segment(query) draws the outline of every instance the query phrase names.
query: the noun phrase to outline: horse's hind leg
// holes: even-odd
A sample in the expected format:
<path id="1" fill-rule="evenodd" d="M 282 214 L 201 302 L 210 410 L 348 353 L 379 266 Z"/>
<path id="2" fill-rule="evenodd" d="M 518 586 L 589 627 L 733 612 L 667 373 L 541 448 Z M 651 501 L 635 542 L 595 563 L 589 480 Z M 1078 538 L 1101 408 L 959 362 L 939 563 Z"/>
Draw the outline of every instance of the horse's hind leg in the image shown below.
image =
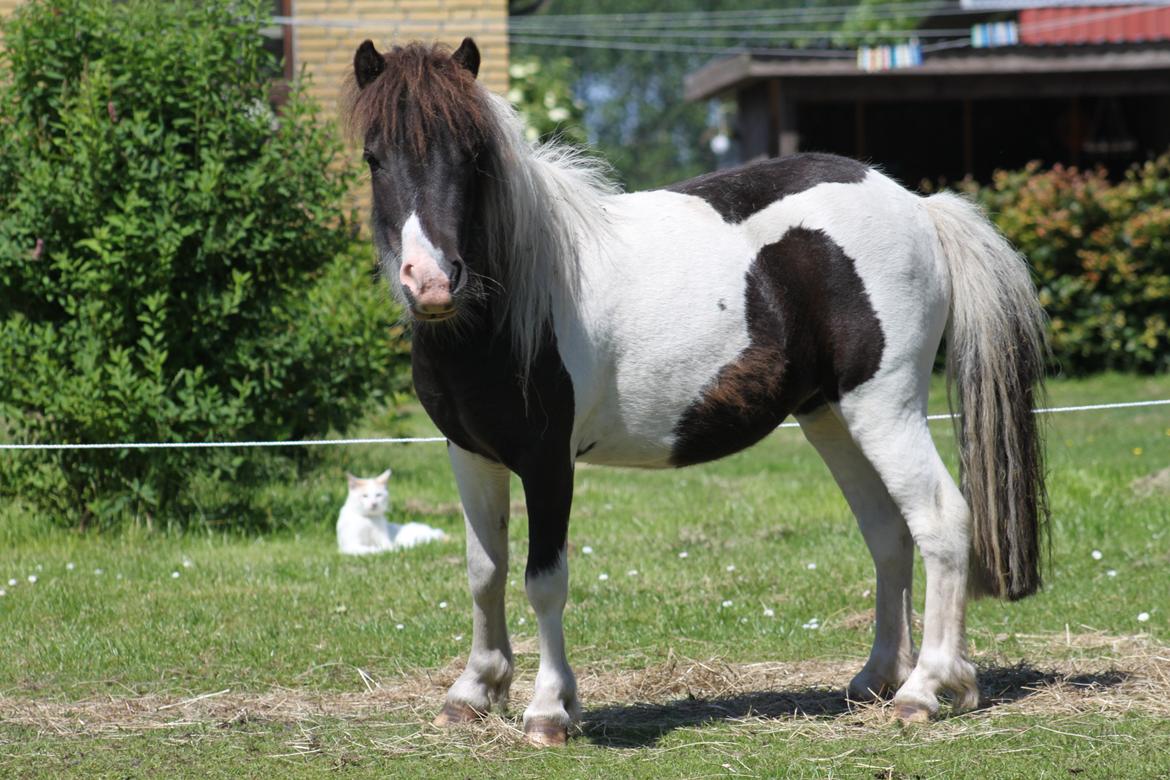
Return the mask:
<path id="1" fill-rule="evenodd" d="M 892 500 L 898 506 L 923 557 L 926 577 L 926 588 L 923 636 L 917 662 L 909 678 L 899 689 L 894 698 L 896 716 L 904 720 L 923 720 L 938 712 L 938 693 L 952 693 L 955 711 L 973 708 L 979 703 L 974 667 L 966 658 L 965 616 L 971 533 L 970 509 L 934 447 L 925 416 L 926 372 L 919 378 L 907 372 L 876 378 L 846 395 L 838 407 L 855 442 L 880 476 Z"/>
<path id="2" fill-rule="evenodd" d="M 831 407 L 823 406 L 812 413 L 798 417 L 803 433 L 825 461 L 855 515 L 874 562 L 876 581 L 875 635 L 869 659 L 849 685 L 848 694 L 852 700 L 865 701 L 893 694 L 908 678 L 914 666 L 914 650 L 911 629 L 911 601 L 913 570 L 913 544 L 909 530 L 898 507 L 891 498 L 879 475 L 854 442 L 845 426 Z"/>
<path id="3" fill-rule="evenodd" d="M 509 471 L 500 465 L 468 452 L 451 443 L 449 447 L 449 455 L 464 510 L 467 538 L 467 569 L 473 604 L 472 648 L 465 670 L 449 690 L 443 710 L 435 721 L 436 725 L 447 725 L 479 718 L 494 705 L 505 706 L 513 672 L 513 662 L 505 618 L 504 604 L 508 557 Z"/>

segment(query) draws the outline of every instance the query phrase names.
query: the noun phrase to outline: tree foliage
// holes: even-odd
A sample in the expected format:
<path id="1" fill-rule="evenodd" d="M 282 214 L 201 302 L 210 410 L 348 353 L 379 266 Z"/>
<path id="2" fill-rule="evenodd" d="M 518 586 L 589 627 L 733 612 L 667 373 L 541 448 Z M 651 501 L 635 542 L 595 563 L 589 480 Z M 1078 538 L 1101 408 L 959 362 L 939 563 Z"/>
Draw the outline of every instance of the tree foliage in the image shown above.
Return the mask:
<path id="1" fill-rule="evenodd" d="M 396 348 L 388 330 L 394 313 L 371 284 L 372 262 L 348 256 L 348 221 L 342 199 L 354 179 L 332 129 L 297 84 L 277 114 L 268 103 L 269 77 L 277 69 L 258 32 L 267 3 L 211 0 L 156 3 L 143 0 L 35 0 L 22 6 L 6 26 L 0 88 L 0 421 L 14 441 L 68 442 L 293 439 L 344 427 L 371 396 L 388 389 L 387 369 Z M 140 513 L 211 517 L 247 492 L 225 490 L 225 507 L 200 506 L 190 486 L 196 481 L 241 485 L 258 474 L 266 459 L 240 451 L 123 450 L 10 455 L 0 459 L 0 492 L 24 495 L 63 521 L 109 520 Z"/>
<path id="2" fill-rule="evenodd" d="M 586 107 L 583 117 L 590 143 L 608 160 L 629 189 L 656 187 L 713 169 L 717 162 L 708 142 L 718 128 L 720 107 L 716 101 L 686 101 L 683 94 L 684 76 L 717 57 L 717 50 L 738 47 L 808 46 L 833 41 L 833 31 L 875 31 L 874 42 L 887 40 L 881 31 L 913 27 L 918 20 L 911 15 L 876 15 L 873 6 L 912 0 L 861 0 L 851 12 L 842 13 L 840 0 L 819 0 L 781 5 L 753 0 L 549 0 L 536 15 L 519 17 L 513 31 L 519 37 L 511 44 L 511 55 L 519 60 L 564 59 L 572 63 L 573 92 Z M 568 45 L 582 38 L 557 32 L 541 35 L 545 43 L 526 43 L 522 25 L 533 20 L 555 21 L 558 16 L 577 15 L 668 13 L 676 16 L 691 11 L 740 11 L 815 10 L 821 6 L 834 11 L 783 29 L 787 31 L 802 30 L 811 32 L 806 39 L 783 39 L 779 42 L 738 37 L 735 31 L 754 27 L 750 14 L 732 28 L 707 28 L 663 22 L 662 36 L 633 34 L 616 23 L 587 41 L 591 47 Z M 605 45 L 607 38 L 621 42 L 621 47 Z M 836 44 L 846 46 L 855 44 L 856 38 Z M 561 45 L 549 45 L 548 40 L 560 38 Z"/>

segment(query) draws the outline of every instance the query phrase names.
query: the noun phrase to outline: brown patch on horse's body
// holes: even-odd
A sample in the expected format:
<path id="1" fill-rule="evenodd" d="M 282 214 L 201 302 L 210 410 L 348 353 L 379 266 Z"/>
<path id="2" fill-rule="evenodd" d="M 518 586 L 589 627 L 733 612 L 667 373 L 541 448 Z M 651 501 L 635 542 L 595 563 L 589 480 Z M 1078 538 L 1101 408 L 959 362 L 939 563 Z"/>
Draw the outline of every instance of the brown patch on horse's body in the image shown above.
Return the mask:
<path id="1" fill-rule="evenodd" d="M 881 325 L 850 257 L 823 232 L 794 227 L 779 241 L 763 248 L 745 278 L 747 327 L 752 341 L 736 360 L 726 365 L 677 423 L 672 463 L 680 466 L 716 459 L 753 445 L 780 424 L 789 413 L 807 411 L 827 401 L 834 401 L 873 376 L 879 367 L 885 344 Z"/>
<path id="2" fill-rule="evenodd" d="M 378 128 L 386 142 L 425 159 L 429 140 L 437 138 L 449 139 L 465 152 L 472 152 L 491 136 L 494 126 L 474 74 L 452 57 L 450 49 L 442 44 L 428 45 L 413 43 L 404 46 L 396 46 L 387 53 L 375 55 L 383 58 L 384 66 L 365 86 L 352 78 L 346 115 L 350 129 L 363 138 L 372 128 Z"/>

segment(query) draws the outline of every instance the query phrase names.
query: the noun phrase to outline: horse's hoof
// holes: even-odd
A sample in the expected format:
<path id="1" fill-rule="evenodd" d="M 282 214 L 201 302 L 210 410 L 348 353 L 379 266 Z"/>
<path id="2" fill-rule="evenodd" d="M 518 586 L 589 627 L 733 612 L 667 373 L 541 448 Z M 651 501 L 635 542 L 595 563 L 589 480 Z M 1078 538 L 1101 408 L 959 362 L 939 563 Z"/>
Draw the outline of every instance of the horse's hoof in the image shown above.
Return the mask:
<path id="1" fill-rule="evenodd" d="M 896 703 L 894 710 L 894 718 L 903 724 L 927 722 L 931 719 L 931 711 L 924 705 L 912 703 Z"/>
<path id="2" fill-rule="evenodd" d="M 851 684 L 846 691 L 846 697 L 848 701 L 863 704 L 870 704 L 883 701 L 889 698 L 897 691 L 893 686 L 882 684 L 876 685 L 876 690 L 872 687 L 862 687 Z"/>
<path id="3" fill-rule="evenodd" d="M 526 723 L 524 728 L 525 736 L 530 743 L 538 747 L 558 747 L 563 746 L 567 743 L 568 731 L 566 727 L 553 721 L 545 720 L 533 720 Z"/>
<path id="4" fill-rule="evenodd" d="M 469 705 L 461 703 L 446 702 L 442 710 L 434 720 L 433 725 L 440 727 L 447 727 L 472 722 L 480 719 L 482 715 Z"/>

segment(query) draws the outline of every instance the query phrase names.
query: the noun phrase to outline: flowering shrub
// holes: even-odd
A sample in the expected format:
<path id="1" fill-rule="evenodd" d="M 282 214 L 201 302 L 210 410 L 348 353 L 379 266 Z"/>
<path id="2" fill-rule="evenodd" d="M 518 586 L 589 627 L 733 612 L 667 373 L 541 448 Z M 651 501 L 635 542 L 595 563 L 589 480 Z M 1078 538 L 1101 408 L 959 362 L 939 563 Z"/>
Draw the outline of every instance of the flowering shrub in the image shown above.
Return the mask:
<path id="1" fill-rule="evenodd" d="M 1170 368 L 1170 161 L 1170 154 L 1129 170 L 1123 180 L 1113 185 L 1102 170 L 1086 171 L 1058 166 L 1043 172 L 1036 162 L 1018 171 L 998 172 L 990 186 L 980 189 L 968 185 L 993 216 L 1000 229 L 1028 257 L 1034 267 L 1041 300 L 1049 316 L 1052 351 L 1061 370 L 1074 375 L 1106 370 L 1154 372 Z"/>
<path id="2" fill-rule="evenodd" d="M 512 59 L 509 69 L 510 86 L 507 97 L 517 109 L 524 123 L 528 140 L 533 142 L 555 137 L 574 144 L 584 144 L 586 140 L 583 124 L 583 106 L 573 98 L 571 91 L 574 64 L 567 58 L 540 59 L 529 57 Z"/>

